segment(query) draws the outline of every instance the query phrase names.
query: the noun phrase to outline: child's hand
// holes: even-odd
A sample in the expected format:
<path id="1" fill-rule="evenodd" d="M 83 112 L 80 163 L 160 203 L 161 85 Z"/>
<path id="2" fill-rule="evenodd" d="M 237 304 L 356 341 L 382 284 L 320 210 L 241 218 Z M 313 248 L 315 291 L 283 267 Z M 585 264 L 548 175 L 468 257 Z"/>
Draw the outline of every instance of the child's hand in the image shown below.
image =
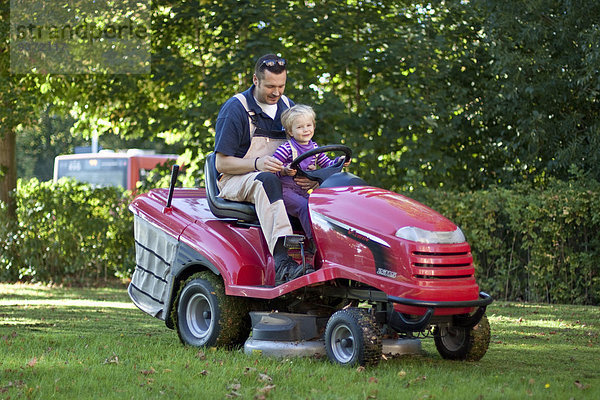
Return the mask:
<path id="1" fill-rule="evenodd" d="M 281 175 L 286 176 L 292 176 L 292 177 L 296 175 L 297 171 L 294 169 L 290 169 L 289 167 L 285 166 L 281 172 Z"/>
<path id="2" fill-rule="evenodd" d="M 344 162 L 343 167 L 348 167 L 346 166 L 350 165 L 351 161 L 351 158 L 349 159 L 348 160 Z M 345 160 L 346 157 L 345 156 L 341 156 L 341 158 Z"/>

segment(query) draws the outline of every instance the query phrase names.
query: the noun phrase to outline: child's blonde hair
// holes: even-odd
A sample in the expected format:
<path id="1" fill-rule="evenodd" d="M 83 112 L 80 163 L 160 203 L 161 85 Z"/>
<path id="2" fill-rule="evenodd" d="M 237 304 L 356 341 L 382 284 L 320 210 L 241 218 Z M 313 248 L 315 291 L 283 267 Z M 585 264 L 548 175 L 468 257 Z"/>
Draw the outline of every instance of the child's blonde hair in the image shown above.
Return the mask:
<path id="1" fill-rule="evenodd" d="M 303 116 L 309 116 L 313 122 L 313 126 L 317 127 L 316 126 L 316 115 L 312 107 L 302 104 L 297 104 L 292 107 L 284 111 L 281 115 L 281 121 L 282 125 L 286 132 L 288 136 L 291 136 L 292 127 L 293 123 L 298 117 Z"/>

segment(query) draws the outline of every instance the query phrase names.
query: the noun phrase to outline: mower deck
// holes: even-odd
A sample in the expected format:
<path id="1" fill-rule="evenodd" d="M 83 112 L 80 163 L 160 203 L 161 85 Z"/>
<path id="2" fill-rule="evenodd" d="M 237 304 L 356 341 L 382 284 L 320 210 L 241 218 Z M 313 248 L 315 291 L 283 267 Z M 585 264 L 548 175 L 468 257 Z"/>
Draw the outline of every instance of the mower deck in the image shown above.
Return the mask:
<path id="1" fill-rule="evenodd" d="M 327 318 L 318 317 L 313 315 L 271 312 L 251 312 L 252 328 L 252 335 L 246 340 L 243 351 L 247 354 L 280 358 L 293 357 L 317 357 L 326 355 L 326 347 L 323 338 Z M 395 356 L 413 354 L 421 354 L 421 340 L 414 338 L 402 338 L 398 339 L 382 339 L 383 354 Z"/>

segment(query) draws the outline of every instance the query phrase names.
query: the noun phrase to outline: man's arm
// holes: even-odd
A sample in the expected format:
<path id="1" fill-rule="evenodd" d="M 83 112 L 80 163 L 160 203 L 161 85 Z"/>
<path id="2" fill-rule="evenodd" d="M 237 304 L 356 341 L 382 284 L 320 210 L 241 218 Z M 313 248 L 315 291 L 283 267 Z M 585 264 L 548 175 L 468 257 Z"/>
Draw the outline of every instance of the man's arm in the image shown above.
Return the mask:
<path id="1" fill-rule="evenodd" d="M 283 169 L 283 163 L 272 156 L 265 156 L 257 158 L 241 158 L 233 156 L 228 156 L 218 152 L 216 154 L 216 168 L 219 172 L 234 175 L 238 175 L 256 171 L 260 171 L 276 173 Z"/>

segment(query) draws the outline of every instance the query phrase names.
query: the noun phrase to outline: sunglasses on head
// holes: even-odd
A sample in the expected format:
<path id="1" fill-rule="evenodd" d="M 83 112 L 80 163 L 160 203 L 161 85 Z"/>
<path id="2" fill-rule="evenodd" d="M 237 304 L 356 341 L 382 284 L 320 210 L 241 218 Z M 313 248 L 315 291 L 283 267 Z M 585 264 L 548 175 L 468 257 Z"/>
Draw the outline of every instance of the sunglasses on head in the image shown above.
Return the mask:
<path id="1" fill-rule="evenodd" d="M 263 65 L 267 67 L 274 67 L 275 65 L 284 66 L 286 65 L 286 60 L 282 58 L 279 58 L 275 59 L 267 59 L 262 61 L 261 65 Z"/>

